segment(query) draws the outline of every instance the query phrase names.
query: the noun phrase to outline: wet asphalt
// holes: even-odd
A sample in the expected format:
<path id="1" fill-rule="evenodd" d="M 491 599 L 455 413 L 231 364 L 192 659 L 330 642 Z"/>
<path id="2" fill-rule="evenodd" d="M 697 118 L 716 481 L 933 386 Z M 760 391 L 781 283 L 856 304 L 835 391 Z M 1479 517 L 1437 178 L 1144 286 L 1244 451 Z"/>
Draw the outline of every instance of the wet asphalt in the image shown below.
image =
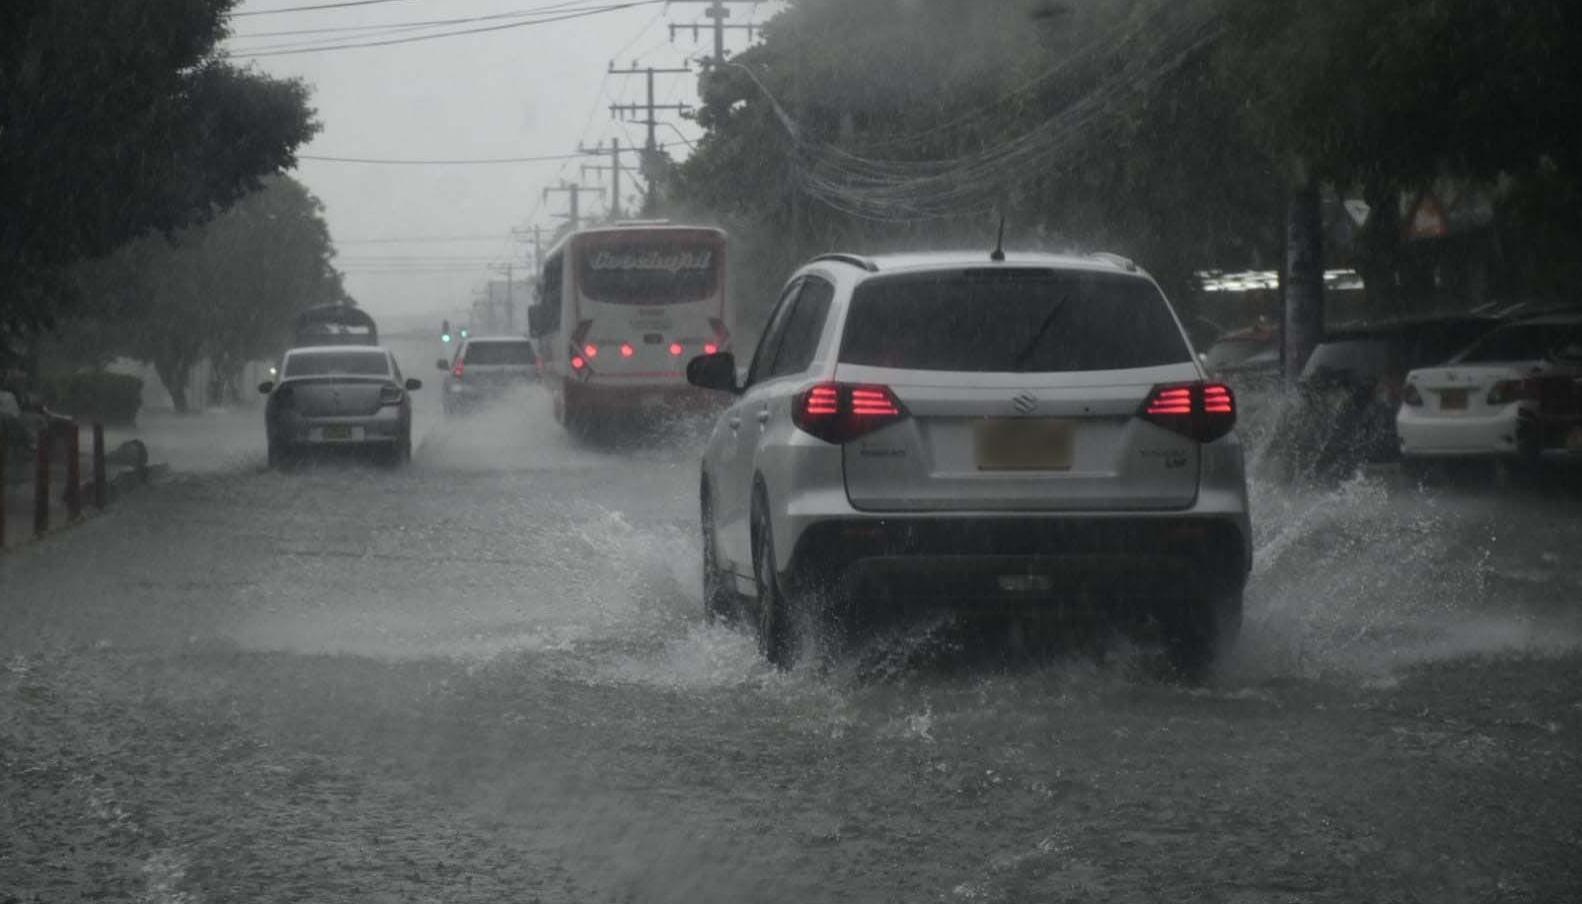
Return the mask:
<path id="1" fill-rule="evenodd" d="M 1242 647 L 1204 687 L 1162 680 L 1132 649 L 1015 656 L 936 620 L 879 638 L 849 660 L 775 673 L 760 662 L 745 632 L 702 623 L 697 576 L 695 427 L 618 447 L 577 445 L 553 426 L 544 397 L 530 392 L 480 416 L 447 422 L 425 396 L 414 465 L 398 471 L 355 460 L 322 460 L 285 475 L 265 470 L 261 429 L 213 439 L 236 454 L 206 473 L 179 472 L 107 515 L 0 560 L 0 901 L 891 902 L 957 901 L 1558 902 L 1582 899 L 1582 527 L 1575 499 L 1478 483 L 1417 490 L 1375 477 L 1304 490 L 1256 484 L 1257 556 Z"/>

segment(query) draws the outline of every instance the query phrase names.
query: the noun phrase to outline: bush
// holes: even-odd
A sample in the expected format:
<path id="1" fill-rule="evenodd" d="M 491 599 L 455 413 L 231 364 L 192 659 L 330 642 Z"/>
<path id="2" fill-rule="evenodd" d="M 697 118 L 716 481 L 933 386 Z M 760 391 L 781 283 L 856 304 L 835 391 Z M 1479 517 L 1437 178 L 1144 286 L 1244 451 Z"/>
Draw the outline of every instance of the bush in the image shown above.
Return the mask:
<path id="1" fill-rule="evenodd" d="M 134 422 L 141 405 L 143 381 L 135 376 L 101 372 L 79 372 L 48 377 L 42 381 L 42 393 L 47 406 L 56 413 L 73 417 L 82 422 L 98 421 L 113 425 L 129 425 Z"/>

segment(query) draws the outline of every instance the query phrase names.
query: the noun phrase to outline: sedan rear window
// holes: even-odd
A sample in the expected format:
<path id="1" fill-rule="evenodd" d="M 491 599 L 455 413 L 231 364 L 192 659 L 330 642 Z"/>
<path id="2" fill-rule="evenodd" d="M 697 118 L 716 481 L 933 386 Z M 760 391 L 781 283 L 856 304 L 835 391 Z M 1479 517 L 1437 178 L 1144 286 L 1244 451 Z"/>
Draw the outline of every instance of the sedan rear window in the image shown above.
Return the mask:
<path id="1" fill-rule="evenodd" d="M 1505 326 L 1491 333 L 1459 355 L 1454 363 L 1499 363 L 1538 360 L 1549 357 L 1568 361 L 1582 346 L 1582 324 L 1527 323 Z"/>
<path id="2" fill-rule="evenodd" d="M 1111 274 L 999 268 L 877 278 L 859 287 L 852 301 L 840 355 L 842 363 L 930 371 L 985 372 L 1064 372 L 1139 368 L 1190 362 L 1190 350 L 1162 295 L 1148 280 Z"/>
<path id="3" fill-rule="evenodd" d="M 507 341 L 468 344 L 464 358 L 466 364 L 486 366 L 491 365 L 532 365 L 535 359 L 532 344 L 526 341 Z"/>
<path id="4" fill-rule="evenodd" d="M 284 376 L 288 378 L 331 375 L 372 376 L 389 376 L 390 368 L 387 355 L 380 351 L 335 351 L 331 352 L 298 352 L 287 356 Z"/>

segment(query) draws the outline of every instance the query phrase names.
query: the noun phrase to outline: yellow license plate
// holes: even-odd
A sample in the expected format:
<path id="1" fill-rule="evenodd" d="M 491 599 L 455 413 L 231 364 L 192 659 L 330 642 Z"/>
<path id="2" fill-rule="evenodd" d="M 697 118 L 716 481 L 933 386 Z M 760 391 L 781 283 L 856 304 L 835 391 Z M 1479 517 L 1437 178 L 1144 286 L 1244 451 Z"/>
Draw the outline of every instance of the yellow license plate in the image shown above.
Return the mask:
<path id="1" fill-rule="evenodd" d="M 976 428 L 976 460 L 979 471 L 1062 471 L 1071 469 L 1073 460 L 1074 428 L 1071 421 L 1057 419 L 993 419 L 980 422 Z"/>
<path id="2" fill-rule="evenodd" d="M 330 441 L 345 440 L 349 440 L 353 438 L 353 431 L 352 427 L 343 425 L 332 425 L 323 428 L 323 435 L 324 439 Z"/>

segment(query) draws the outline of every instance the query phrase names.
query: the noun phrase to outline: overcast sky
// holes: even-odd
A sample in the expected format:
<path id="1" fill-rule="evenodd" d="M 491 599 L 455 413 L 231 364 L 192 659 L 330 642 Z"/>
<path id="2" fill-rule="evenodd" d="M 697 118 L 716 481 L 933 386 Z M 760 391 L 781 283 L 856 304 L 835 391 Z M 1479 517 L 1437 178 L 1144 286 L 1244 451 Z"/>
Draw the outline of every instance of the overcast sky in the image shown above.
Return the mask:
<path id="1" fill-rule="evenodd" d="M 244 0 L 232 25 L 235 36 L 227 45 L 238 63 L 250 63 L 271 74 L 305 79 L 323 129 L 302 155 L 413 160 L 445 160 L 560 155 L 613 138 L 641 144 L 645 127 L 613 121 L 607 106 L 644 99 L 643 77 L 607 75 L 609 61 L 671 67 L 713 49 L 710 37 L 681 34 L 672 44 L 667 23 L 703 23 L 703 3 L 654 3 L 558 22 L 382 47 L 251 57 L 246 52 L 327 43 L 342 45 L 513 23 L 499 18 L 401 31 L 339 31 L 335 29 L 537 12 L 543 17 L 631 0 L 382 0 L 330 9 L 249 15 L 334 0 Z M 374 165 L 303 160 L 296 175 L 323 201 L 350 292 L 390 330 L 414 326 L 469 309 L 473 291 L 490 278 L 489 263 L 525 263 L 528 246 L 510 241 L 511 231 L 536 224 L 552 227 L 567 205 L 563 194 L 542 201 L 543 188 L 580 177 L 580 161 L 489 165 Z M 658 94 L 662 102 L 695 102 L 696 78 L 661 75 Z M 734 4 L 732 22 L 763 21 L 774 5 Z M 746 35 L 728 35 L 727 47 L 741 49 Z M 679 142 L 675 130 L 661 129 L 660 142 Z M 690 139 L 698 133 L 693 123 L 676 121 Z M 454 241 L 392 241 L 427 237 L 466 238 Z M 589 173 L 589 180 L 607 184 L 608 176 Z"/>

